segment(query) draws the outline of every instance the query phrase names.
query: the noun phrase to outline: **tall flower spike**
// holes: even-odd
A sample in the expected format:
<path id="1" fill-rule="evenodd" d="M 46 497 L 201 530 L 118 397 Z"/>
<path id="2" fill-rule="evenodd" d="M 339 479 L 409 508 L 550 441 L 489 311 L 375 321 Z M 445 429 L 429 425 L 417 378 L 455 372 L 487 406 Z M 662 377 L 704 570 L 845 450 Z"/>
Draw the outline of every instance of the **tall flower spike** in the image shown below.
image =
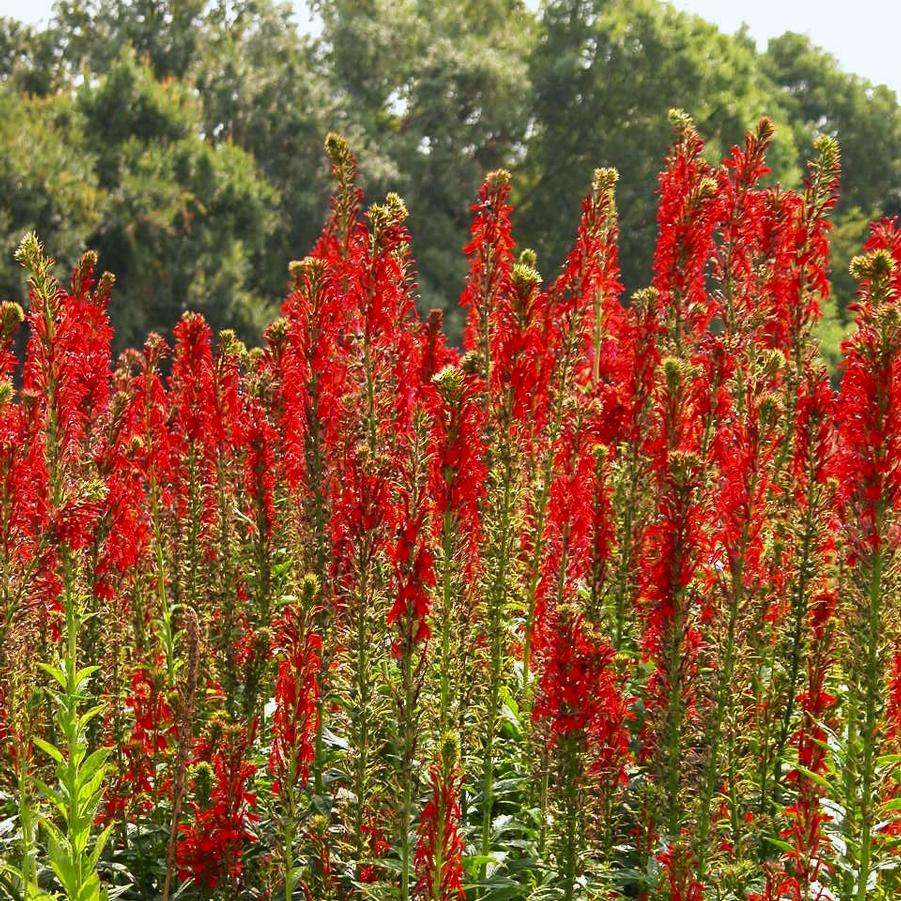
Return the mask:
<path id="1" fill-rule="evenodd" d="M 901 497 L 901 311 L 893 274 L 900 261 L 892 256 L 893 243 L 884 242 L 894 231 L 888 228 L 871 244 L 872 250 L 852 261 L 852 272 L 860 282 L 860 299 L 856 306 L 858 329 L 844 345 L 845 361 L 838 407 L 838 448 L 833 469 L 838 483 L 838 507 L 846 549 L 848 617 L 848 696 L 845 708 L 851 745 L 844 750 L 845 827 L 853 838 L 856 896 L 862 900 L 871 889 L 872 880 L 880 883 L 883 830 L 878 802 L 885 792 L 883 769 L 876 762 L 889 724 L 885 720 L 890 662 L 901 641 L 886 590 L 897 558 L 898 534 L 893 525 Z"/>
<path id="2" fill-rule="evenodd" d="M 678 356 L 690 356 L 717 310 L 707 294 L 706 278 L 708 262 L 714 250 L 713 232 L 720 215 L 717 184 L 712 171 L 702 157 L 703 143 L 690 117 L 681 110 L 672 110 L 670 116 L 676 138 L 660 178 L 658 218 L 659 235 L 654 255 L 654 287 L 659 293 L 661 321 L 667 324 L 667 333 L 672 352 Z"/>
<path id="3" fill-rule="evenodd" d="M 413 897 L 422 901 L 451 901 L 465 898 L 463 883 L 464 874 L 463 867 L 464 840 L 461 831 L 461 814 L 458 797 L 460 777 L 459 766 L 459 751 L 454 736 L 446 736 L 440 747 L 438 760 L 429 772 L 429 798 L 422 811 L 417 831 L 418 837 L 415 858 L 416 881 Z"/>
<path id="4" fill-rule="evenodd" d="M 769 193 L 771 225 L 767 250 L 771 263 L 765 290 L 762 294 L 764 315 L 761 331 L 765 341 L 783 352 L 799 374 L 804 356 L 810 352 L 809 341 L 810 330 L 820 317 L 820 302 L 829 295 L 828 265 L 829 261 L 828 233 L 830 226 L 827 216 L 837 202 L 841 160 L 838 142 L 833 138 L 821 135 L 814 144 L 814 159 L 809 163 L 803 196 L 775 189 Z"/>
<path id="5" fill-rule="evenodd" d="M 491 351 L 496 315 L 501 298 L 507 294 L 514 261 L 510 198 L 510 174 L 505 170 L 498 170 L 488 175 L 480 188 L 478 200 L 471 208 L 474 217 L 471 227 L 471 240 L 464 250 L 470 261 L 470 269 L 466 287 L 460 299 L 461 305 L 468 310 L 464 344 L 466 349 L 478 353 L 483 377 L 489 380 L 492 366 Z"/>
<path id="6" fill-rule="evenodd" d="M 699 566 L 703 537 L 700 492 L 702 469 L 698 454 L 699 424 L 689 388 L 691 367 L 671 357 L 663 362 L 663 384 L 656 402 L 653 454 L 656 489 L 656 516 L 645 534 L 645 564 L 641 588 L 645 626 L 642 644 L 645 657 L 655 665 L 646 688 L 649 717 L 646 754 L 650 754 L 664 799 L 665 824 L 671 839 L 680 835 L 682 808 L 680 800 L 683 783 L 682 755 L 686 724 L 694 712 L 697 650 L 699 639 L 691 594 L 692 584 Z"/>
<path id="7" fill-rule="evenodd" d="M 736 337 L 756 332 L 762 321 L 758 292 L 760 271 L 764 266 L 767 234 L 773 227 L 772 216 L 773 208 L 759 182 L 770 170 L 766 163 L 766 153 L 773 139 L 775 130 L 772 122 L 764 116 L 755 129 L 747 132 L 743 147 L 734 146 L 717 173 L 722 210 L 713 275 L 720 285 L 718 302 L 726 333 Z"/>

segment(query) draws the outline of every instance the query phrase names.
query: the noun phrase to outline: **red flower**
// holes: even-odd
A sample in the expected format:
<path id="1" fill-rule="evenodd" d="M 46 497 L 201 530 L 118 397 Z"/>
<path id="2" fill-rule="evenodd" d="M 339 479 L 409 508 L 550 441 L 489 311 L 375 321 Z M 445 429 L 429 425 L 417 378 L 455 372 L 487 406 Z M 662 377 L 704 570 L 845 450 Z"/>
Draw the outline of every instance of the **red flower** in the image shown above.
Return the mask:
<path id="1" fill-rule="evenodd" d="M 377 860 L 391 850 L 391 845 L 385 838 L 383 833 L 379 826 L 373 822 L 363 824 L 361 831 L 367 838 L 370 856 L 371 860 Z M 374 864 L 367 864 L 360 867 L 359 872 L 359 881 L 365 884 L 375 883 L 379 877 L 379 867 Z"/>
<path id="2" fill-rule="evenodd" d="M 690 118 L 682 111 L 672 111 L 671 117 L 676 133 L 676 141 L 667 158 L 666 167 L 660 176 L 659 203 L 657 218 L 659 231 L 653 266 L 654 274 L 653 286 L 659 292 L 660 310 L 669 326 L 668 334 L 678 355 L 691 354 L 717 310 L 706 292 L 707 265 L 714 251 L 713 232 L 722 214 L 713 172 L 702 157 L 703 143 Z"/>
<path id="3" fill-rule="evenodd" d="M 108 793 L 106 804 L 106 816 L 110 819 L 121 816 L 124 811 L 135 808 L 145 813 L 155 809 L 163 793 L 163 787 L 158 780 L 160 760 L 169 747 L 177 732 L 173 709 L 164 687 L 164 681 L 159 670 L 141 667 L 135 670 L 131 677 L 130 691 L 125 700 L 125 707 L 132 711 L 133 720 L 130 733 L 123 746 L 125 765 L 116 783 Z"/>
<path id="4" fill-rule="evenodd" d="M 485 413 L 480 401 L 485 384 L 476 374 L 468 373 L 454 366 L 446 366 L 432 378 L 434 389 L 428 396 L 431 427 L 430 452 L 429 494 L 434 501 L 434 526 L 439 529 L 446 515 L 453 518 L 459 531 L 466 537 L 468 557 L 471 563 L 480 535 L 480 508 L 484 498 L 487 475 L 486 452 L 484 435 Z"/>
<path id="5" fill-rule="evenodd" d="M 464 342 L 466 349 L 477 353 L 483 367 L 482 376 L 489 378 L 491 350 L 498 308 L 502 298 L 509 294 L 513 263 L 514 240 L 512 236 L 510 196 L 510 175 L 504 169 L 489 173 L 480 188 L 478 201 L 471 208 L 474 215 L 471 230 L 472 239 L 464 251 L 470 260 L 470 269 L 466 287 L 460 299 L 461 305 L 468 310 Z"/>
<path id="6" fill-rule="evenodd" d="M 834 472 L 839 484 L 838 499 L 854 558 L 865 558 L 880 548 L 887 536 L 881 523 L 887 514 L 896 509 L 901 499 L 901 323 L 899 319 L 899 298 L 894 285 L 894 270 L 901 267 L 901 254 L 896 260 L 888 250 L 899 250 L 894 224 L 884 223 L 874 234 L 869 255 L 854 260 L 861 282 L 861 299 L 856 305 L 858 327 L 855 335 L 844 344 L 844 371 L 838 404 L 838 449 L 835 459 Z"/>
<path id="7" fill-rule="evenodd" d="M 626 734 L 623 727 L 625 706 L 610 665 L 615 655 L 612 647 L 600 640 L 585 627 L 580 616 L 572 608 L 565 606 L 547 616 L 542 628 L 538 650 L 541 667 L 538 695 L 533 711 L 533 718 L 548 725 L 552 745 L 562 738 L 576 733 L 602 739 L 605 745 L 625 756 Z"/>
<path id="8" fill-rule="evenodd" d="M 460 775 L 457 764 L 457 750 L 454 742 L 446 740 L 440 751 L 439 760 L 429 772 L 430 796 L 422 811 L 418 827 L 418 839 L 414 860 L 416 879 L 414 897 L 424 901 L 439 898 L 443 901 L 465 897 L 463 887 L 463 863 L 464 843 L 460 828 L 461 813 L 458 798 Z"/>
<path id="9" fill-rule="evenodd" d="M 669 891 L 668 897 L 669 901 L 704 901 L 704 887 L 695 877 L 694 859 L 691 851 L 680 844 L 675 844 L 668 847 L 657 856 L 657 860 L 663 867 Z"/>
<path id="10" fill-rule="evenodd" d="M 210 890 L 237 880 L 243 872 L 245 846 L 257 840 L 249 825 L 257 818 L 252 812 L 256 798 L 247 786 L 257 768 L 245 758 L 252 738 L 237 727 L 225 727 L 221 738 L 210 743 L 200 742 L 194 757 L 211 768 L 212 786 L 202 783 L 195 767 L 194 792 L 191 807 L 193 814 L 191 822 L 179 824 L 180 836 L 177 847 L 177 863 L 181 880 L 191 878 L 202 887 Z"/>
<path id="11" fill-rule="evenodd" d="M 770 261 L 766 274 L 765 288 L 760 294 L 762 319 L 761 336 L 768 345 L 779 349 L 791 359 L 801 357 L 810 328 L 820 316 L 819 300 L 829 295 L 828 265 L 829 255 L 827 214 L 837 202 L 840 161 L 837 141 L 824 136 L 816 142 L 817 156 L 811 164 L 803 196 L 773 188 L 767 195 L 768 207 L 765 217 L 764 257 Z"/>
<path id="12" fill-rule="evenodd" d="M 394 575 L 393 589 L 394 601 L 387 615 L 388 625 L 400 629 L 399 643 L 395 649 L 397 653 L 409 652 L 411 646 L 427 640 L 430 635 L 428 620 L 431 603 L 430 589 L 435 585 L 434 560 L 430 545 L 430 534 L 424 523 L 428 511 L 413 512 L 408 507 L 410 499 L 404 498 L 400 511 L 400 521 L 397 538 L 391 553 Z"/>
<path id="13" fill-rule="evenodd" d="M 258 399 L 246 399 L 243 406 L 244 433 L 246 445 L 244 463 L 244 489 L 252 505 L 250 514 L 255 522 L 260 538 L 264 541 L 270 541 L 278 522 L 275 498 L 276 488 L 279 474 L 276 463 L 275 450 L 278 437 L 263 405 Z"/>
<path id="14" fill-rule="evenodd" d="M 320 668 L 321 638 L 311 630 L 311 614 L 289 604 L 284 610 L 278 624 L 278 634 L 273 651 L 278 663 L 275 691 L 275 711 L 272 727 L 272 745 L 269 757 L 269 769 L 274 777 L 273 790 L 278 794 L 282 794 L 284 781 L 290 780 L 292 784 L 302 785 L 309 780 L 309 769 L 314 757 L 314 741 L 319 723 L 317 678 Z"/>

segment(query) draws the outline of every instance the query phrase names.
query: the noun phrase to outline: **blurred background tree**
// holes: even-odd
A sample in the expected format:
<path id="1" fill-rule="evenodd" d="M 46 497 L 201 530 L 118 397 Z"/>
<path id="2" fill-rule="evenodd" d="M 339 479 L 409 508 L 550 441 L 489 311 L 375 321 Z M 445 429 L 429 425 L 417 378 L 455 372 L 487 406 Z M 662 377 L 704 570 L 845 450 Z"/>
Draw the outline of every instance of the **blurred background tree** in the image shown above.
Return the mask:
<path id="1" fill-rule="evenodd" d="M 761 53 L 746 32 L 730 35 L 659 0 L 547 0 L 538 8 L 521 0 L 309 0 L 314 29 L 299 29 L 293 6 L 271 0 L 58 0 L 49 26 L 38 29 L 0 18 L 0 296 L 18 296 L 23 288 L 11 252 L 23 232 L 34 227 L 66 264 L 88 245 L 118 277 L 113 313 L 120 346 L 140 341 L 148 328 L 166 332 L 184 308 L 201 309 L 217 327 L 231 325 L 252 341 L 276 308 L 286 287 L 286 263 L 308 251 L 318 234 L 328 203 L 329 181 L 320 146 L 327 130 L 342 130 L 359 154 L 363 184 L 372 199 L 395 189 L 408 201 L 423 307 L 444 307 L 452 339 L 460 335 L 457 300 L 464 279 L 469 206 L 484 172 L 502 165 L 514 171 L 518 236 L 537 250 L 545 275 L 552 276 L 574 235 L 579 203 L 598 164 L 619 168 L 623 272 L 629 291 L 648 282 L 655 231 L 655 178 L 671 134 L 666 109 L 678 105 L 692 112 L 715 160 L 764 112 L 778 124 L 772 179 L 793 184 L 801 178 L 811 141 L 821 131 L 839 136 L 845 163 L 842 201 L 835 213 L 834 295 L 820 334 L 833 357 L 846 326 L 845 308 L 855 289 L 846 271 L 872 217 L 901 212 L 901 108 L 894 93 L 841 70 L 835 59 L 796 33 L 774 38 Z"/>

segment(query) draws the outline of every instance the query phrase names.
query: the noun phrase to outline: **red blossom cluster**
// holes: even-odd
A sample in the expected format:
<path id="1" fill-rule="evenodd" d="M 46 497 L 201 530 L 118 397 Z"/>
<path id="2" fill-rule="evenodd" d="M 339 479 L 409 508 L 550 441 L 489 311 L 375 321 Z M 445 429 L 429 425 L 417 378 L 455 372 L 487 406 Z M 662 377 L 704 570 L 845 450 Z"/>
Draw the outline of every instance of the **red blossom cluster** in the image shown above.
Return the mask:
<path id="1" fill-rule="evenodd" d="M 257 800 L 249 785 L 257 768 L 245 758 L 251 737 L 236 729 L 214 723 L 209 739 L 201 740 L 193 754 L 198 763 L 192 767 L 192 815 L 189 822 L 181 826 L 177 850 L 177 863 L 181 879 L 189 877 L 199 886 L 210 889 L 240 880 L 244 867 L 246 847 L 256 839 L 250 827 L 258 817 L 251 812 Z"/>
<path id="2" fill-rule="evenodd" d="M 766 118 L 716 165 L 687 115 L 673 112 L 674 141 L 659 179 L 658 241 L 650 286 L 625 299 L 617 259 L 616 172 L 598 168 L 584 199 L 572 249 L 556 276 L 544 282 L 534 252 L 515 246 L 510 173 L 490 172 L 473 204 L 462 349 L 448 344 L 437 312 L 421 319 L 406 208 L 396 194 L 365 208 L 352 152 L 338 135 L 326 140 L 336 191 L 322 235 L 308 256 L 291 264 L 282 314 L 253 349 L 188 312 L 171 332 L 113 360 L 107 308 L 114 282 L 87 253 L 63 287 L 34 235 L 18 252 L 29 278 L 28 304 L 0 303 L 0 811 L 15 837 L 0 836 L 0 877 L 57 852 L 70 824 L 49 801 L 56 725 L 47 689 L 66 680 L 39 666 L 72 656 L 83 679 L 75 703 L 93 695 L 102 714 L 80 719 L 76 763 L 100 789 L 105 848 L 82 862 L 125 896 L 202 898 L 429 899 L 560 897 L 847 899 L 898 894 L 901 626 L 898 610 L 901 488 L 901 230 L 894 220 L 878 223 L 852 268 L 861 288 L 840 371 L 832 376 L 819 358 L 815 327 L 829 290 L 828 217 L 838 195 L 838 145 L 820 137 L 803 189 L 768 185 L 766 155 L 775 131 Z"/>

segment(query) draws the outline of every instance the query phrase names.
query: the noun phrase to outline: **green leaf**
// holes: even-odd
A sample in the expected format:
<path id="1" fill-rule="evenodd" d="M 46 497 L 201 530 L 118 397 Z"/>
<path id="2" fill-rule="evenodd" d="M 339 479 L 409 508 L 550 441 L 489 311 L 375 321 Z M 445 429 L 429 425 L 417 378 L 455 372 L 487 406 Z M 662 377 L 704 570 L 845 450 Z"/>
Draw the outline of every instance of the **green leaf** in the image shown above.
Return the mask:
<path id="1" fill-rule="evenodd" d="M 796 764 L 797 771 L 801 773 L 809 779 L 829 791 L 830 785 L 827 779 L 821 775 L 813 772 L 800 764 Z"/>
<path id="2" fill-rule="evenodd" d="M 112 833 L 114 826 L 113 822 L 99 834 L 96 840 L 95 846 L 89 857 L 89 862 L 92 869 L 96 867 L 98 861 Z"/>
<path id="3" fill-rule="evenodd" d="M 91 665 L 86 667 L 85 667 L 78 671 L 75 676 L 75 683 L 76 687 L 80 687 L 92 675 L 100 669 L 100 667 L 96 665 Z"/>
<path id="4" fill-rule="evenodd" d="M 100 704 L 89 709 L 86 713 L 79 716 L 78 725 L 80 731 L 84 730 L 87 725 L 98 715 L 104 711 L 106 705 Z"/>
<path id="5" fill-rule="evenodd" d="M 781 839 L 771 836 L 765 836 L 766 841 L 781 851 L 790 853 L 794 851 L 793 845 Z"/>
<path id="6" fill-rule="evenodd" d="M 38 667 L 43 671 L 54 679 L 61 687 L 65 691 L 67 687 L 67 678 L 65 673 L 57 667 L 42 662 L 38 662 Z"/>
<path id="7" fill-rule="evenodd" d="M 95 799 L 99 800 L 99 795 L 105 773 L 102 767 L 90 778 L 79 785 L 77 798 L 78 804 L 88 806 Z"/>
<path id="8" fill-rule="evenodd" d="M 67 799 L 67 792 L 51 787 L 38 778 L 34 778 L 33 781 L 42 795 L 62 812 L 65 810 L 65 803 Z"/>
<path id="9" fill-rule="evenodd" d="M 32 740 L 36 746 L 55 761 L 60 764 L 64 764 L 64 759 L 60 750 L 53 745 L 41 738 L 36 737 Z"/>

